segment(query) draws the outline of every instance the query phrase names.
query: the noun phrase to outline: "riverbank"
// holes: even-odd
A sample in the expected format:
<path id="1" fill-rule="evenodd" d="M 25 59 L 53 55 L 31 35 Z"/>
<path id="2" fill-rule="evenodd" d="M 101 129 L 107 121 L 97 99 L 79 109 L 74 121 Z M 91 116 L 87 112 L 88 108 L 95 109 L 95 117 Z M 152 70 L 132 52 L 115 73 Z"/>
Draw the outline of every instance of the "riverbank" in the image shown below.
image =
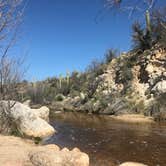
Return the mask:
<path id="1" fill-rule="evenodd" d="M 49 120 L 49 116 L 50 110 L 45 106 L 37 109 L 33 109 L 27 105 L 14 101 L 0 101 L 0 133 L 4 135 L 0 135 L 0 166 L 63 166 L 67 164 L 74 166 L 89 166 L 89 159 L 88 155 L 80 151 L 79 149 L 74 147 L 70 150 L 65 147 L 61 148 L 54 144 L 47 145 L 41 146 L 43 145 L 38 145 L 42 140 L 46 139 L 52 135 L 57 133 L 54 127 L 50 125 Z M 6 135 L 15 135 L 20 137 L 8 136 L 3 136 Z M 8 107 L 12 105 L 12 108 Z M 32 140 L 25 139 L 27 138 Z"/>
<path id="2" fill-rule="evenodd" d="M 89 166 L 89 158 L 87 154 L 80 152 L 79 148 L 75 148 L 70 151 L 66 148 L 61 149 L 56 145 L 52 144 L 43 146 L 34 144 L 33 141 L 12 136 L 6 136 L 0 135 L 0 166 L 52 166 L 60 166 L 68 164 L 70 165 L 70 164 L 74 166 Z"/>

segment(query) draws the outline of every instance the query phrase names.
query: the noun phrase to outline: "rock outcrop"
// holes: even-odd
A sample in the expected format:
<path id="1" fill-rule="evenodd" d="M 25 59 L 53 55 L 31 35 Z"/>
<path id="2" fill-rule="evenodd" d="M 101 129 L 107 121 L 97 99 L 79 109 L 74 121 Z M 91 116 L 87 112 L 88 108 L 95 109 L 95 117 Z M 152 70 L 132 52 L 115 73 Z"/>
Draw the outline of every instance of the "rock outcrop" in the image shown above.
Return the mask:
<path id="1" fill-rule="evenodd" d="M 101 84 L 99 84 L 94 95 L 95 101 L 100 95 L 102 99 L 107 106 L 99 111 L 99 113 L 109 114 L 113 114 L 117 115 L 125 113 L 139 113 L 152 116 L 158 112 L 158 113 L 166 114 L 166 111 L 163 113 L 163 109 L 160 107 L 165 107 L 162 103 L 158 103 L 161 101 L 158 97 L 164 98 L 164 94 L 166 97 L 166 49 L 156 46 L 151 49 L 147 50 L 142 53 L 131 52 L 123 54 L 118 57 L 113 59 L 107 66 L 106 70 L 104 74 L 97 76 L 102 79 Z M 120 108 L 117 101 L 120 101 Z M 99 100 L 95 102 L 100 102 Z M 128 112 L 125 111 L 128 110 Z"/>
<path id="2" fill-rule="evenodd" d="M 6 121 L 6 119 L 10 119 L 10 123 L 15 123 L 15 126 L 22 134 L 31 137 L 38 137 L 42 138 L 44 137 L 51 136 L 55 131 L 55 129 L 45 121 L 49 119 L 49 110 L 47 107 L 43 107 L 39 109 L 32 109 L 29 107 L 21 103 L 13 101 L 0 101 L 0 110 L 1 108 L 0 115 L 1 123 L 5 123 L 2 121 Z M 14 124 L 11 124 L 12 128 L 14 125 Z M 7 126 L 5 127 L 9 127 L 11 126 Z"/>

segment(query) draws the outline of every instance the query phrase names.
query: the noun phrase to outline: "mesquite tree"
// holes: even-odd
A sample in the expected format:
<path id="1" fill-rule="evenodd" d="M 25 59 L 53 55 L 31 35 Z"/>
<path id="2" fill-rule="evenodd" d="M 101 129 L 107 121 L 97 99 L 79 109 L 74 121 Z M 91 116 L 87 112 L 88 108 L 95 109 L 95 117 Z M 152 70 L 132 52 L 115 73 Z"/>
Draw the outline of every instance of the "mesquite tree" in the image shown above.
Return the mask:
<path id="1" fill-rule="evenodd" d="M 18 83 L 23 79 L 23 75 L 24 71 L 21 69 L 23 64 L 23 60 L 24 58 L 13 55 L 11 50 L 16 43 L 17 36 L 19 35 L 19 29 L 22 18 L 24 7 L 22 0 L 0 0 L 0 133 L 3 132 L 13 134 L 15 133 L 18 134 L 19 130 L 17 127 L 18 122 L 19 124 L 19 119 L 15 120 L 13 118 L 11 113 L 11 109 L 12 109 L 16 102 L 14 100 L 18 100 L 18 91 L 19 93 Z"/>
<path id="2" fill-rule="evenodd" d="M 147 31 L 151 32 L 151 17 L 153 13 L 153 11 L 157 9 L 156 4 L 160 2 L 156 0 L 104 0 L 104 9 L 110 9 L 108 10 L 116 9 L 123 12 L 127 12 L 129 16 L 130 17 L 134 15 L 135 13 L 144 14 L 146 19 L 146 25 Z M 166 30 L 166 25 L 161 22 L 161 24 Z M 166 6 L 161 6 L 164 7 Z"/>
<path id="3" fill-rule="evenodd" d="M 19 32 L 19 26 L 21 22 L 22 18 L 23 10 L 24 10 L 22 6 L 22 0 L 0 0 L 0 100 L 13 100 L 16 94 L 16 89 L 17 91 L 16 85 L 20 80 L 22 77 L 22 73 L 20 69 L 21 64 L 22 65 L 23 61 L 21 59 L 23 58 L 16 58 L 15 55 L 11 55 L 10 51 L 12 47 L 15 43 Z"/>

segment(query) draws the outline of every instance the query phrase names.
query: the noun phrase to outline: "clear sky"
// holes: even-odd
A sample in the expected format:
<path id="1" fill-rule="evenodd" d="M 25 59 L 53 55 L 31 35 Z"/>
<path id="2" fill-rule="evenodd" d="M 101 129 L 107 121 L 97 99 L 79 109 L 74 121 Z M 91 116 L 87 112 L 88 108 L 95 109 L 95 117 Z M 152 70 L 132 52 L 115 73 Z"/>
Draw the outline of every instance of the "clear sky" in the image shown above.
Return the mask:
<path id="1" fill-rule="evenodd" d="M 116 48 L 121 50 L 119 51 L 127 51 L 131 46 L 131 22 L 134 20 L 130 20 L 126 15 L 122 14 L 121 17 L 110 12 L 104 12 L 98 15 L 99 11 L 103 8 L 102 0 L 29 0 L 26 8 L 23 25 L 22 39 L 21 40 L 22 50 L 28 50 L 28 54 L 27 61 L 30 66 L 27 74 L 27 78 L 32 80 L 33 79 L 41 80 L 53 76 L 57 76 L 60 74 L 64 74 L 68 71 L 78 70 L 80 71 L 84 70 L 89 63 L 94 59 L 101 59 L 108 48 Z M 98 14 L 97 22 L 94 20 Z"/>

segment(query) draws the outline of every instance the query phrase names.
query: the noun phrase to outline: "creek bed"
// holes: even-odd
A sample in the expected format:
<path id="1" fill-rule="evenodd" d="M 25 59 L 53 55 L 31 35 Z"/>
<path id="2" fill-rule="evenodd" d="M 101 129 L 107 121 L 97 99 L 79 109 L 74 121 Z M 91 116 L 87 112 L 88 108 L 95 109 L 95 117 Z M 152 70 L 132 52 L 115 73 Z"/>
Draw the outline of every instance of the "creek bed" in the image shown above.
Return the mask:
<path id="1" fill-rule="evenodd" d="M 130 161 L 141 162 L 150 166 L 166 166 L 166 124 L 164 123 L 147 124 L 143 123 L 136 124 L 116 121 L 107 116 L 92 115 L 79 113 L 67 112 L 65 113 L 55 114 L 51 119 L 51 123 L 57 131 L 58 133 L 54 135 L 45 142 L 45 144 L 56 144 L 62 147 L 66 147 L 70 149 L 77 147 L 82 151 L 88 154 L 90 158 L 90 166 L 114 166 L 126 161 Z"/>

